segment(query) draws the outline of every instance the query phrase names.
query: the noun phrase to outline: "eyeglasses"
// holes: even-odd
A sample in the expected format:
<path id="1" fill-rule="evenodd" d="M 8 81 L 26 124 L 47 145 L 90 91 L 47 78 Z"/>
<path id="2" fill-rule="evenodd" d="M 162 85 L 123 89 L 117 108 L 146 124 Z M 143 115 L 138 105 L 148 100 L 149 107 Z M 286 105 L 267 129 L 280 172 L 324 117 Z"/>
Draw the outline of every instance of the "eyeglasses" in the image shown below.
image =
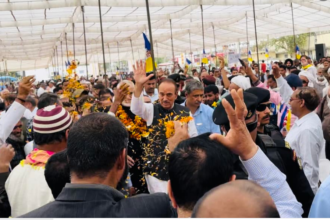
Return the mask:
<path id="1" fill-rule="evenodd" d="M 272 104 L 270 103 L 266 104 L 259 104 L 256 109 L 257 111 L 261 112 L 266 110 L 267 107 L 270 111 L 272 108 L 271 109 Z"/>
<path id="2" fill-rule="evenodd" d="M 249 132 L 255 131 L 254 130 L 257 128 L 258 118 L 256 115 L 256 120 L 253 122 L 246 124 L 246 126 Z"/>
<path id="3" fill-rule="evenodd" d="M 15 126 L 13 130 L 17 130 L 15 129 L 20 128 L 21 130 L 22 126 L 23 125 L 18 125 L 20 126 Z"/>

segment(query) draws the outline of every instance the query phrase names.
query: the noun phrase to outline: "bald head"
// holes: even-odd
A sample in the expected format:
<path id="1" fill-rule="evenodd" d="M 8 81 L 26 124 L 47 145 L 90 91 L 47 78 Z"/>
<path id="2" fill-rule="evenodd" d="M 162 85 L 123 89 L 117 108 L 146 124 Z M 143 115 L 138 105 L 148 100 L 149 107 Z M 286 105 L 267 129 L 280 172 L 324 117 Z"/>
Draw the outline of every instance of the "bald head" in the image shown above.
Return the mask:
<path id="1" fill-rule="evenodd" d="M 253 218 L 260 217 L 264 218 L 275 217 L 279 217 L 279 214 L 273 201 L 271 197 L 267 191 L 255 183 L 251 181 L 243 180 L 238 180 L 227 183 L 213 189 L 203 196 L 198 202 L 195 207 L 193 212 L 192 217 L 203 218 Z"/>

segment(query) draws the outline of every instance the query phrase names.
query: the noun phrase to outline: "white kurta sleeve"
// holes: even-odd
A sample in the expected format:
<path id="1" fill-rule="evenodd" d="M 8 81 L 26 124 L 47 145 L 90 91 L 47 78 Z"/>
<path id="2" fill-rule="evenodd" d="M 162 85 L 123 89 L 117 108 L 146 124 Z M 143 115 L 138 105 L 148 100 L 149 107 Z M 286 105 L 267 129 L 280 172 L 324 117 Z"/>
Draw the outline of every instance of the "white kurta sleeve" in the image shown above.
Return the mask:
<path id="1" fill-rule="evenodd" d="M 142 92 L 139 98 L 137 98 L 133 95 L 132 97 L 131 106 L 130 110 L 136 115 L 137 115 L 147 121 L 147 126 L 150 126 L 152 123 L 154 115 L 154 108 L 153 104 L 149 103 L 144 103 L 143 97 L 143 93 Z"/>
<path id="2" fill-rule="evenodd" d="M 19 103 L 15 101 L 10 107 L 6 113 L 1 117 L 0 122 L 0 142 L 5 143 L 6 140 L 12 131 L 15 126 L 18 122 L 23 116 L 26 109 L 24 106 Z"/>
<path id="3" fill-rule="evenodd" d="M 279 88 L 279 92 L 282 98 L 282 99 L 285 104 L 289 105 L 289 101 L 293 92 L 292 88 L 289 85 L 285 79 L 281 76 L 280 78 L 276 79 L 278 88 Z"/>

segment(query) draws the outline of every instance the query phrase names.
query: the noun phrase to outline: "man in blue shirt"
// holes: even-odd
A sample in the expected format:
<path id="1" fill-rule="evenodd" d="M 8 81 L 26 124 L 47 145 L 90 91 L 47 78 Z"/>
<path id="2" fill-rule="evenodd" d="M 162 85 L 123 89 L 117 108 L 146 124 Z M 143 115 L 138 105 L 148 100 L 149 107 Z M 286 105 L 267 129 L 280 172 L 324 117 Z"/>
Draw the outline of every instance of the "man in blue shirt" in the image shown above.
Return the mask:
<path id="1" fill-rule="evenodd" d="M 196 80 L 193 80 L 188 82 L 185 89 L 186 93 L 186 100 L 182 105 L 186 107 L 190 110 L 195 122 L 196 127 L 199 135 L 205 133 L 209 132 L 214 133 L 219 133 L 220 135 L 220 128 L 218 125 L 214 124 L 212 118 L 213 112 L 214 110 L 210 107 L 209 106 L 202 103 L 204 92 L 204 88 L 202 83 Z"/>
<path id="2" fill-rule="evenodd" d="M 310 208 L 309 218 L 329 218 L 330 216 L 330 212 L 329 208 L 330 202 L 330 176 L 328 177 L 327 177 L 318 190 L 316 195 L 313 201 L 311 209 Z"/>

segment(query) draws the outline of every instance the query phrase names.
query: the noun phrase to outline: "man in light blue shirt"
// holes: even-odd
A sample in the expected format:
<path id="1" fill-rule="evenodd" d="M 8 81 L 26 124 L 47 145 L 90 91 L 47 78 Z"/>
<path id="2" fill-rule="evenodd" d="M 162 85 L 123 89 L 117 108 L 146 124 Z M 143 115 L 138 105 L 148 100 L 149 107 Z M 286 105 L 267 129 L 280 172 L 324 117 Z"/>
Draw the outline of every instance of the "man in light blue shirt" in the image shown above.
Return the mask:
<path id="1" fill-rule="evenodd" d="M 186 100 L 182 105 L 186 107 L 190 110 L 195 122 L 196 127 L 199 135 L 207 132 L 216 133 L 220 134 L 220 128 L 218 125 L 214 124 L 212 117 L 213 113 L 213 109 L 207 105 L 203 104 L 202 101 L 204 93 L 204 88 L 202 83 L 196 80 L 193 80 L 188 82 L 186 86 Z"/>
<path id="2" fill-rule="evenodd" d="M 157 78 L 153 77 L 147 81 L 144 86 L 143 95 L 144 95 L 148 96 L 151 100 L 152 104 L 153 103 L 158 100 L 158 91 L 156 87 L 156 79 Z"/>

